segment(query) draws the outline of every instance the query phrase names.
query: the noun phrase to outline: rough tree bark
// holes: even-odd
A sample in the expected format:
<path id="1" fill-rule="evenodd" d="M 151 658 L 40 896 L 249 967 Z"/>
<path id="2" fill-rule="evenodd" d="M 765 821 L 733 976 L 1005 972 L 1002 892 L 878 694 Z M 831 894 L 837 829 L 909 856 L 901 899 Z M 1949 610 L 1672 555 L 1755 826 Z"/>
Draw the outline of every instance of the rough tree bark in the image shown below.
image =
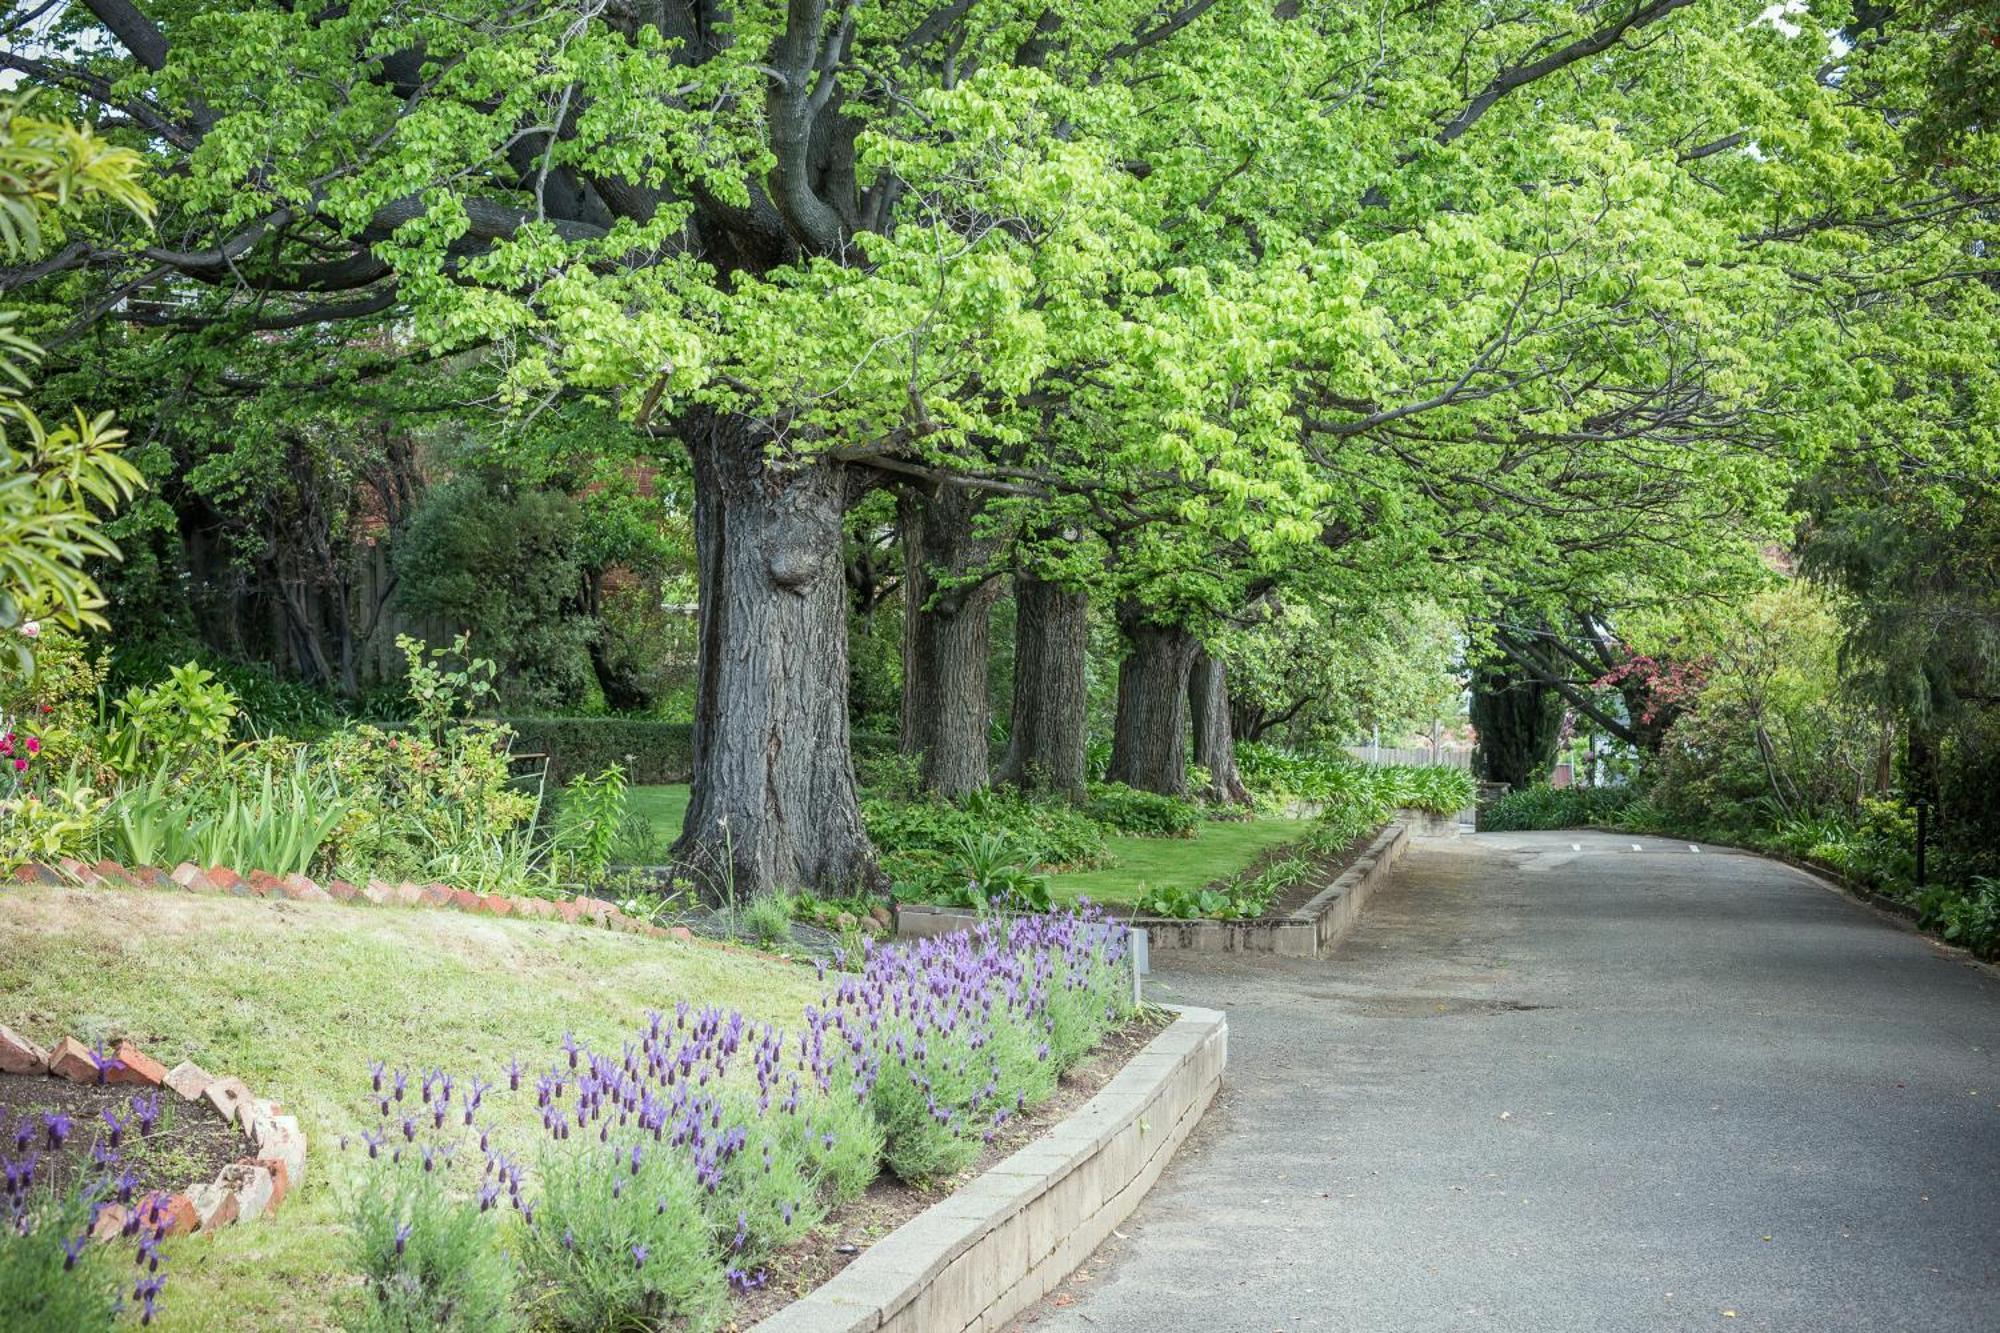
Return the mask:
<path id="1" fill-rule="evenodd" d="M 840 561 L 848 482 L 845 468 L 823 461 L 791 463 L 766 459 L 762 440 L 739 418 L 705 416 L 689 420 L 685 433 L 694 465 L 696 541 L 700 590 L 692 795 L 674 857 L 708 878 L 719 893 L 729 873 L 739 897 L 780 889 L 837 889 L 874 876 L 874 861 L 860 815 L 852 763 L 847 711 L 846 596 Z"/>
<path id="2" fill-rule="evenodd" d="M 928 788 L 953 799 L 989 786 L 990 705 L 988 700 L 989 614 L 1000 587 L 994 577 L 963 585 L 956 580 L 983 575 L 996 543 L 975 531 L 984 498 L 965 489 L 946 486 L 929 495 L 906 492 L 899 501 L 899 519 L 904 544 L 905 594 L 901 743 L 904 753 L 919 756 L 921 782 Z"/>
<path id="3" fill-rule="evenodd" d="M 1189 673 L 1188 693 L 1195 762 L 1209 770 L 1210 784 L 1203 796 L 1218 804 L 1250 804 L 1250 795 L 1242 781 L 1236 762 L 1226 674 L 1223 662 L 1198 648 Z"/>
<path id="4" fill-rule="evenodd" d="M 1088 598 L 1082 591 L 1072 591 L 1023 571 L 1015 580 L 1016 623 L 1013 692 L 1008 750 L 1000 770 L 1000 780 L 1027 790 L 1060 793 L 1074 802 L 1085 797 L 1085 753 L 1087 734 L 1087 698 L 1085 672 L 1088 634 Z"/>
<path id="5" fill-rule="evenodd" d="M 1107 778 L 1140 789 L 1178 797 L 1188 795 L 1187 771 L 1188 681 L 1199 641 L 1184 627 L 1151 623 L 1136 602 L 1120 604 L 1119 620 L 1129 645 L 1120 665 L 1113 747 Z"/>

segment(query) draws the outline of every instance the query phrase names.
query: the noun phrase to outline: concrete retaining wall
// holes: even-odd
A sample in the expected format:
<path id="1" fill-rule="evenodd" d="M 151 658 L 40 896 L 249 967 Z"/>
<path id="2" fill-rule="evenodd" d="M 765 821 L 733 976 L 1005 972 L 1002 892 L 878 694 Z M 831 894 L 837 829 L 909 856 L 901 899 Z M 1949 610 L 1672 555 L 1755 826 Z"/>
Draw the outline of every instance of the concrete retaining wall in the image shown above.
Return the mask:
<path id="1" fill-rule="evenodd" d="M 1408 808 L 1398 808 L 1395 818 L 1410 829 L 1412 836 L 1421 838 L 1456 837 L 1460 835 L 1463 826 L 1473 823 L 1476 817 L 1476 808 L 1469 807 L 1463 811 L 1444 813 Z"/>
<path id="2" fill-rule="evenodd" d="M 754 1327 L 757 1333 L 961 1333 L 997 1329 L 1071 1273 L 1135 1207 L 1212 1100 L 1227 1060 L 1226 1019 L 1217 1011 L 1184 1007 L 1177 1018 L 1091 1100 L 1045 1135 L 879 1241 L 828 1282 Z"/>
<path id="3" fill-rule="evenodd" d="M 1317 957 L 1331 949 L 1354 928 L 1366 903 L 1407 849 L 1410 832 L 1405 824 L 1388 823 L 1364 851 L 1313 898 L 1288 916 L 1244 921 L 1192 920 L 1134 916 L 1129 924 L 1146 931 L 1149 951 L 1256 952 L 1296 957 Z M 909 904 L 897 908 L 897 935 L 907 937 L 929 936 L 972 928 L 980 918 L 968 910 Z"/>

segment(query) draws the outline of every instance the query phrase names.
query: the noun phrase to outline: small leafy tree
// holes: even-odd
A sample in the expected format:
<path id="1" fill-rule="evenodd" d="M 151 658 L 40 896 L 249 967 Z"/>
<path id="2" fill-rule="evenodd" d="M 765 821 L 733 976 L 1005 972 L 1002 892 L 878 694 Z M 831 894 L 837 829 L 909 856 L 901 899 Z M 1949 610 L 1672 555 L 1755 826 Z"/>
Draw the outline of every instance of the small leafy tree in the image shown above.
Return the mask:
<path id="1" fill-rule="evenodd" d="M 24 399 L 34 382 L 26 369 L 40 359 L 41 348 L 15 330 L 18 312 L 0 312 L 0 637 L 24 673 L 32 668 L 31 644 L 45 616 L 72 628 L 105 625 L 97 610 L 105 601 L 83 564 L 91 557 L 117 558 L 119 548 L 100 531 L 100 520 L 130 497 L 141 484 L 139 472 L 118 453 L 124 435 L 105 412 L 91 418 L 78 410 L 73 421 L 50 430 Z M 143 160 L 132 151 L 107 145 L 89 130 L 33 116 L 26 98 L 0 99 L 0 251 L 10 261 L 40 255 L 55 217 L 84 198 L 96 197 L 121 205 L 142 218 L 150 217 L 153 203 L 139 183 Z"/>

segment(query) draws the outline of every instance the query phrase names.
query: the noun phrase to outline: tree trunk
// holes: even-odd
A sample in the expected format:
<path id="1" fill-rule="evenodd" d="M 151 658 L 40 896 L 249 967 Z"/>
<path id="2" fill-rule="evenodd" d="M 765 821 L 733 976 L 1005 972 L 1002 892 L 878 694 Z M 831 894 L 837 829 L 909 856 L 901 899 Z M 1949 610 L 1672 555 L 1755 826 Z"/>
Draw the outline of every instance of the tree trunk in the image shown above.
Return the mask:
<path id="1" fill-rule="evenodd" d="M 1188 693 L 1195 762 L 1209 771 L 1210 783 L 1203 797 L 1217 804 L 1250 804 L 1250 796 L 1242 781 L 1236 763 L 1226 674 L 1223 662 L 1198 648 L 1189 673 Z"/>
<path id="2" fill-rule="evenodd" d="M 988 697 L 989 613 L 998 592 L 997 580 L 983 577 L 971 585 L 957 580 L 982 576 L 995 543 L 974 533 L 984 499 L 961 488 L 944 487 L 935 495 L 904 494 L 898 505 L 905 564 L 902 722 L 902 751 L 918 756 L 923 786 L 954 799 L 989 785 L 990 706 Z"/>
<path id="3" fill-rule="evenodd" d="M 1000 780 L 1026 790 L 1059 793 L 1075 803 L 1085 797 L 1085 753 L 1087 734 L 1087 695 L 1085 674 L 1088 640 L 1088 596 L 1022 571 L 1015 580 L 1016 623 L 1013 692 L 1008 750 L 1000 771 Z"/>
<path id="4" fill-rule="evenodd" d="M 1109 779 L 1140 789 L 1178 797 L 1188 795 L 1186 768 L 1189 676 L 1199 644 L 1193 634 L 1180 627 L 1147 622 L 1135 604 L 1120 607 L 1119 618 L 1129 646 L 1121 662 Z"/>
<path id="5" fill-rule="evenodd" d="M 789 465 L 766 460 L 763 441 L 741 419 L 701 414 L 685 427 L 695 477 L 695 532 L 700 590 L 692 795 L 674 857 L 708 879 L 710 891 L 743 897 L 781 889 L 845 890 L 876 873 L 858 805 L 847 719 L 846 599 L 840 562 L 847 479 L 841 466 L 823 461 Z"/>

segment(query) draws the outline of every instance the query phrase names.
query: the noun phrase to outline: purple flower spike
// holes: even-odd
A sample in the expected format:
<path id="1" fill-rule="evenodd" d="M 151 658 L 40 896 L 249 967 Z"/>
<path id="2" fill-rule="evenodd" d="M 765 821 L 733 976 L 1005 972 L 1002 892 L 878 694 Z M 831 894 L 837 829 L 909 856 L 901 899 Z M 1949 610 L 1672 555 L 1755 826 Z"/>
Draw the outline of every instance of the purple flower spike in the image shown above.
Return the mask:
<path id="1" fill-rule="evenodd" d="M 372 1090 L 378 1094 L 382 1091 L 383 1083 L 383 1076 L 386 1067 L 384 1061 L 376 1060 L 370 1062 L 371 1082 Z"/>
<path id="2" fill-rule="evenodd" d="M 507 1067 L 507 1071 L 510 1091 L 519 1091 L 522 1070 L 517 1058 L 510 1057 Z"/>
<path id="3" fill-rule="evenodd" d="M 85 1233 L 63 1242 L 63 1249 L 65 1257 L 64 1264 L 65 1271 L 73 1270 L 77 1261 L 81 1256 L 88 1242 L 89 1236 Z"/>
<path id="4" fill-rule="evenodd" d="M 631 1246 L 631 1250 L 636 1268 L 643 1268 L 649 1255 L 649 1248 L 642 1244 L 635 1244 Z"/>
<path id="5" fill-rule="evenodd" d="M 43 1118 L 47 1144 L 50 1150 L 61 1148 L 74 1123 L 66 1113 L 44 1113 Z"/>
<path id="6" fill-rule="evenodd" d="M 99 1112 L 108 1127 L 108 1146 L 113 1149 L 118 1148 L 125 1126 L 125 1122 L 115 1115 L 108 1107 Z"/>
<path id="7" fill-rule="evenodd" d="M 397 1226 L 394 1235 L 394 1247 L 395 1253 L 399 1258 L 404 1255 L 407 1241 L 412 1233 L 413 1228 L 411 1223 L 405 1222 Z"/>

